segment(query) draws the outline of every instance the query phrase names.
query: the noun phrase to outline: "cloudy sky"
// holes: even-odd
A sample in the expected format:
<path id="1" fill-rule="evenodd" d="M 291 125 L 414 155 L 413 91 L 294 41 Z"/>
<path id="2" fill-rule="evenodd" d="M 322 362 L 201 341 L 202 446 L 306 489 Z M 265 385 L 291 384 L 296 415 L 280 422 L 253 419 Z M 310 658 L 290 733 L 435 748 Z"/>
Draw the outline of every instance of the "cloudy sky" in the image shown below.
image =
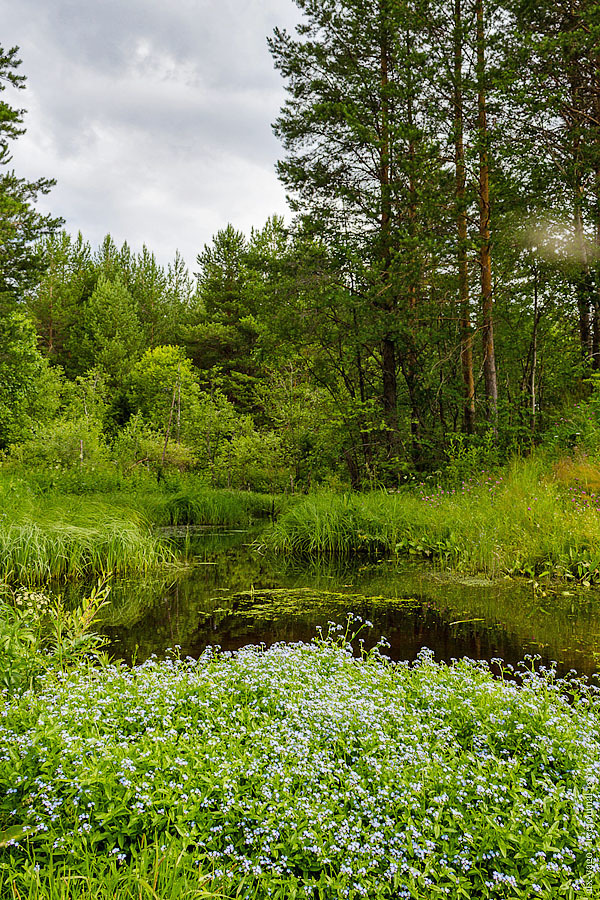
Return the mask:
<path id="1" fill-rule="evenodd" d="M 123 0 L 0 0 L 0 46 L 19 46 L 27 90 L 3 93 L 8 102 L 27 109 L 27 134 L 13 143 L 13 164 L 18 175 L 32 179 L 42 176 L 56 178 L 58 183 L 39 208 L 62 216 L 70 233 L 80 231 L 95 246 L 108 231 L 119 244 L 126 239 L 135 250 L 145 243 L 165 265 L 179 248 L 192 271 L 197 254 L 218 229 L 230 222 L 245 232 L 262 224 L 271 213 L 286 214 L 285 196 L 273 169 L 281 149 L 270 129 L 284 97 L 281 77 L 274 69 L 265 39 L 276 25 L 292 28 L 298 13 L 291 0 Z"/>

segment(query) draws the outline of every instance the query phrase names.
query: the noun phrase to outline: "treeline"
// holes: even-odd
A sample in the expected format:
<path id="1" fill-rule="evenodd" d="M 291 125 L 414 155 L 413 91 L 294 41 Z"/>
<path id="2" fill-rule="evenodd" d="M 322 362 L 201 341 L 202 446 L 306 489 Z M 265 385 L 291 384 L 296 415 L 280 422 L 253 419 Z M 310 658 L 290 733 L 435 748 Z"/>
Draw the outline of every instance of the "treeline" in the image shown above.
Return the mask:
<path id="1" fill-rule="evenodd" d="M 334 456 L 339 449 L 332 406 L 322 390 L 310 384 L 300 360 L 290 358 L 271 327 L 269 259 L 274 253 L 274 242 L 288 240 L 281 222 L 275 218 L 248 240 L 228 225 L 198 257 L 199 271 L 193 280 L 179 255 L 165 269 L 146 248 L 134 254 L 126 243 L 119 249 L 109 235 L 95 252 L 80 234 L 75 240 L 64 231 L 47 238 L 39 249 L 47 264 L 36 288 L 4 316 L 0 398 L 1 441 L 8 462 L 47 469 L 77 468 L 102 472 L 115 467 L 127 475 L 138 467 L 162 474 L 171 469 L 200 471 L 212 485 L 241 488 L 293 490 L 298 479 L 306 486 L 341 469 Z"/>
<path id="2" fill-rule="evenodd" d="M 248 238 L 228 225 L 199 255 L 197 277 L 193 279 L 179 256 L 165 269 L 148 249 L 133 253 L 126 243 L 119 249 L 108 235 L 96 251 L 79 235 L 75 240 L 64 231 L 47 239 L 41 249 L 48 265 L 38 284 L 4 319 L 0 388 L 0 416 L 3 453 L 9 465 L 93 473 L 150 471 L 161 476 L 171 470 L 200 472 L 213 486 L 270 490 L 305 489 L 315 484 L 395 485 L 413 472 L 409 399 L 406 395 L 397 454 L 390 456 L 379 394 L 381 387 L 376 337 L 369 343 L 356 308 L 349 307 L 330 255 L 312 236 L 290 231 L 275 217 Z M 526 402 L 505 402 L 496 434 L 483 417 L 478 433 L 466 437 L 461 430 L 463 402 L 459 388 L 450 383 L 428 412 L 428 431 L 421 444 L 429 465 L 439 466 L 462 455 L 487 463 L 500 461 L 503 452 L 531 445 L 531 413 Z M 577 388 L 569 366 L 579 364 L 579 387 L 584 384 L 575 329 L 557 305 L 548 303 L 544 321 L 538 325 L 538 352 L 543 362 L 540 395 L 548 397 L 548 418 L 554 436 L 556 412 Z M 516 374 L 527 363 L 522 343 L 510 339 L 527 321 L 526 310 L 506 306 L 505 361 Z M 439 345 L 452 346 L 452 337 L 440 317 L 428 326 L 430 377 L 447 375 Z M 562 439 L 569 440 L 578 426 L 562 423 Z"/>
<path id="3" fill-rule="evenodd" d="M 354 409 L 354 447 L 362 446 L 361 469 L 373 458 L 373 422 L 369 404 L 375 399 L 384 428 L 377 434 L 389 458 L 405 454 L 416 468 L 430 464 L 449 433 L 477 434 L 488 428 L 503 447 L 536 439 L 559 404 L 581 396 L 583 378 L 599 366 L 598 273 L 600 156 L 599 5 L 589 0 L 529 2 L 525 0 L 385 0 L 366 5 L 360 0 L 295 0 L 305 17 L 296 37 L 277 30 L 270 44 L 276 65 L 287 82 L 288 98 L 275 127 L 287 154 L 278 168 L 303 228 L 320 237 L 344 289 L 317 302 L 319 316 L 327 307 L 327 348 Z"/>
<path id="4" fill-rule="evenodd" d="M 122 472 L 193 468 L 215 485 L 277 489 L 319 483 L 390 484 L 464 456 L 488 462 L 548 439 L 575 442 L 594 409 L 581 413 L 600 365 L 600 20 L 593 0 L 376 0 L 295 0 L 304 17 L 295 36 L 276 30 L 268 43 L 289 95 L 274 128 L 286 152 L 278 167 L 295 216 L 289 227 L 275 217 L 245 237 L 229 224 L 199 253 L 193 277 L 179 256 L 164 269 L 147 249 L 137 254 L 107 238 L 98 250 L 57 230 L 55 221 L 39 219 L 0 255 L 1 290 L 6 311 L 0 337 L 0 444 L 9 458 L 40 465 L 116 465 Z M 17 63 L 12 50 L 0 59 L 9 75 Z M 15 196 L 9 181 L 3 181 L 3 196 Z"/>

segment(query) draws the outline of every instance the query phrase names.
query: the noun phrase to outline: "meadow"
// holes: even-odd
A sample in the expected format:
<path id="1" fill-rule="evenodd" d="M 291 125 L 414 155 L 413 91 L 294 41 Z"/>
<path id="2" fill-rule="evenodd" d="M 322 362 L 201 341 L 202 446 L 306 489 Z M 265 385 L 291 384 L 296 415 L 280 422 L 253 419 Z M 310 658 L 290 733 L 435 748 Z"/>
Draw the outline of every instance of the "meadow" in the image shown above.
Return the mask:
<path id="1" fill-rule="evenodd" d="M 4 694 L 0 724 L 0 892 L 3 897 L 43 900 L 129 897 L 351 898 L 545 898 L 594 896 L 600 885 L 598 784 L 600 779 L 600 696 L 594 686 L 554 679 L 553 672 L 525 668 L 494 679 L 486 664 L 465 659 L 448 666 L 436 663 L 427 650 L 412 664 L 391 664 L 379 650 L 356 658 L 340 626 L 311 644 L 248 647 L 232 655 L 209 648 L 199 660 L 153 659 L 138 667 L 82 662 L 73 669 L 55 666 L 40 674 L 36 688 Z"/>

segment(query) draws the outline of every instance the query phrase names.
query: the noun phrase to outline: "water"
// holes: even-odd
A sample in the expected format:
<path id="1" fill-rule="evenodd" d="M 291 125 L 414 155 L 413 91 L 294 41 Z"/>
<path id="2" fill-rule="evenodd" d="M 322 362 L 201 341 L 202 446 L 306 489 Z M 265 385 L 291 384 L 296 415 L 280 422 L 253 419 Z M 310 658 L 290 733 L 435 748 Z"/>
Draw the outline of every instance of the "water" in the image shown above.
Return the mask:
<path id="1" fill-rule="evenodd" d="M 371 621 L 374 627 L 360 632 L 368 649 L 384 634 L 391 646 L 385 651 L 394 659 L 414 659 L 421 647 L 429 647 L 440 661 L 465 656 L 477 659 L 501 658 L 514 665 L 527 654 L 539 654 L 543 665 L 556 660 L 560 674 L 572 669 L 587 675 L 600 670 L 600 592 L 564 584 L 539 586 L 525 581 L 505 580 L 493 584 L 482 579 L 463 579 L 431 571 L 417 564 L 382 561 L 375 563 L 289 565 L 285 560 L 270 558 L 260 546 L 259 532 L 197 530 L 173 535 L 174 540 L 184 541 L 195 563 L 187 568 L 139 579 L 114 582 L 109 605 L 103 611 L 102 629 L 110 639 L 109 652 L 117 657 L 141 662 L 153 653 L 163 655 L 168 648 L 179 646 L 183 655 L 198 656 L 209 643 L 231 651 L 249 643 L 310 640 L 330 622 L 344 623 L 349 612 Z"/>

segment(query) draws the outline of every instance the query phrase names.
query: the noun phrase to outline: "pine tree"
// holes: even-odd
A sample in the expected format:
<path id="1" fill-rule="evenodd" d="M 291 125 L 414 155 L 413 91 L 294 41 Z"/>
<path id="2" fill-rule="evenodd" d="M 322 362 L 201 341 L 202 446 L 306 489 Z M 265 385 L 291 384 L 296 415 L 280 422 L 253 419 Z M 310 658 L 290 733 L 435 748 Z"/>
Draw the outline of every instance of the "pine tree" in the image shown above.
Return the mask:
<path id="1" fill-rule="evenodd" d="M 39 240 L 43 236 L 51 233 L 62 224 L 62 220 L 38 213 L 34 205 L 39 194 L 47 194 L 55 182 L 44 178 L 31 182 L 17 176 L 14 171 L 3 169 L 11 163 L 10 143 L 24 133 L 23 120 L 25 110 L 13 106 L 4 99 L 0 99 L 0 175 L 0 295 L 4 302 L 22 298 L 25 291 L 38 281 L 44 267 L 44 258 Z M 17 90 L 24 89 L 26 78 L 18 72 L 21 61 L 17 55 L 18 47 L 5 50 L 0 46 L 0 93 L 10 88 Z"/>
<path id="2" fill-rule="evenodd" d="M 429 201 L 438 188 L 434 137 L 427 133 L 426 90 L 427 62 L 422 39 L 423 10 L 419 0 L 367 2 L 363 0 L 295 0 L 304 17 L 296 38 L 278 29 L 269 43 L 275 64 L 287 82 L 288 98 L 274 127 L 287 155 L 278 165 L 279 174 L 290 193 L 291 205 L 301 216 L 310 217 L 310 226 L 341 260 L 345 256 L 346 290 L 363 298 L 356 323 L 380 368 L 379 402 L 385 423 L 385 439 L 390 459 L 398 456 L 401 440 L 399 375 L 403 377 L 415 462 L 420 456 L 423 418 L 422 309 L 428 289 L 428 243 L 432 232 Z"/>

